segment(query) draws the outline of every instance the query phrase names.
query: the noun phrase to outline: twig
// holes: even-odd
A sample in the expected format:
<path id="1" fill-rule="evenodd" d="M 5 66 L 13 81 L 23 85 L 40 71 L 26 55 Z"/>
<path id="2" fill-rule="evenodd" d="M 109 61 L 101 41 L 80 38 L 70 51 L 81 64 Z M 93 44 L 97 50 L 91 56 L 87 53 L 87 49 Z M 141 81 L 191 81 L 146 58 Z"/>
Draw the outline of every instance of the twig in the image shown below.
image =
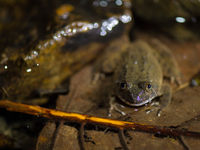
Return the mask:
<path id="1" fill-rule="evenodd" d="M 126 142 L 126 140 L 124 134 L 124 130 L 120 129 L 119 128 L 119 133 L 118 133 L 120 141 L 124 149 L 125 150 L 129 150 L 128 146 Z"/>
<path id="2" fill-rule="evenodd" d="M 178 140 L 181 145 L 183 146 L 184 150 L 189 150 L 189 148 L 184 142 L 181 136 L 176 138 L 178 139 Z"/>
<path id="3" fill-rule="evenodd" d="M 85 150 L 84 141 L 84 129 L 85 123 L 82 123 L 80 127 L 79 134 L 79 142 L 80 148 L 81 150 Z"/>
<path id="4" fill-rule="evenodd" d="M 200 133 L 196 132 L 188 131 L 184 129 L 175 129 L 167 127 L 163 127 L 151 125 L 147 125 L 138 123 L 123 121 L 115 120 L 111 119 L 101 118 L 85 115 L 74 113 L 68 113 L 56 110 L 44 108 L 37 106 L 29 105 L 13 102 L 6 100 L 1 100 L 0 103 L 0 107 L 3 108 L 7 109 L 9 111 L 19 112 L 27 114 L 34 115 L 39 117 L 43 117 L 56 120 L 73 121 L 71 122 L 85 123 L 98 124 L 100 125 L 112 127 L 118 129 L 124 129 L 141 131 L 151 133 L 169 136 L 177 137 L 182 135 L 183 136 L 188 136 L 193 137 L 200 138 Z"/>

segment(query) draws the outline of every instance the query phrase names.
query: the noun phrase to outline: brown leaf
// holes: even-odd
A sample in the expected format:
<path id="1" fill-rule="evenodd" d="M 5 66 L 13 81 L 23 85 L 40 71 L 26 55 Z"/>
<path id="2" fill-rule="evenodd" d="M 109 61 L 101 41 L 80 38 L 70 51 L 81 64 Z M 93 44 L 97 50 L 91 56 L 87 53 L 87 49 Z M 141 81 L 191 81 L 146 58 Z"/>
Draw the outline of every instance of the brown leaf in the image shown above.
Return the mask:
<path id="1" fill-rule="evenodd" d="M 94 74 L 92 66 L 88 66 L 79 72 L 71 79 L 70 92 L 67 96 L 60 96 L 57 102 L 57 109 L 62 110 L 69 112 L 74 112 L 103 117 L 107 117 L 108 105 L 108 97 L 109 85 L 110 77 L 101 78 L 104 86 L 102 88 L 102 83 L 96 82 L 98 83 L 93 84 Z M 164 126 L 172 126 L 182 128 L 182 123 L 186 122 L 191 119 L 194 118 L 200 114 L 200 108 L 199 93 L 200 87 L 188 87 L 175 93 L 174 93 L 172 102 L 169 107 L 165 109 L 160 117 L 156 117 L 156 111 L 147 114 L 147 110 L 153 108 L 153 106 L 148 105 L 136 109 L 131 107 L 126 107 L 122 109 L 129 115 L 125 117 L 121 117 L 118 113 L 114 113 L 113 117 L 124 120 L 124 119 L 128 119 L 130 121 L 148 124 Z M 83 134 L 86 135 L 83 142 L 85 149 L 107 149 L 122 148 L 122 140 L 125 140 L 125 143 L 127 143 L 129 149 L 163 149 L 163 145 L 168 149 L 180 149 L 184 147 L 184 145 L 179 138 L 177 140 L 172 138 L 161 138 L 150 134 L 138 132 L 126 132 L 124 139 L 119 138 L 119 135 L 112 131 L 110 131 L 107 133 L 103 130 L 98 128 L 96 129 L 86 126 Z M 61 130 L 55 134 L 55 138 L 54 145 L 66 145 L 70 141 L 71 142 L 75 143 L 80 140 L 77 135 L 77 138 L 72 137 L 71 141 L 66 140 L 61 142 L 57 139 L 61 139 L 63 133 L 67 134 L 73 128 L 73 124 L 68 127 L 64 128 L 66 125 L 61 123 L 57 127 Z M 182 74 L 186 76 L 185 80 L 187 81 L 192 76 L 194 71 L 190 68 L 189 71 L 182 71 Z M 189 138 L 189 140 L 184 140 L 190 144 L 192 143 L 196 145 L 192 147 L 197 147 L 199 143 L 195 142 L 200 139 L 193 139 Z M 179 59 L 178 64 L 184 69 L 184 65 L 189 68 L 191 64 L 189 61 L 185 61 L 182 65 Z M 199 131 L 199 126 L 194 126 L 197 128 L 189 128 L 193 131 Z M 175 55 L 176 51 L 172 52 L 176 57 L 180 57 L 179 55 Z M 89 136 L 89 142 L 86 141 Z M 192 55 L 188 55 L 188 60 L 189 58 Z M 199 51 L 197 49 L 194 53 Z M 39 146 L 38 149 L 42 149 Z M 178 47 L 178 42 L 176 46 Z M 193 54 L 191 60 L 194 56 Z M 42 133 L 39 135 L 42 136 Z M 180 44 L 180 48 L 182 47 Z"/>

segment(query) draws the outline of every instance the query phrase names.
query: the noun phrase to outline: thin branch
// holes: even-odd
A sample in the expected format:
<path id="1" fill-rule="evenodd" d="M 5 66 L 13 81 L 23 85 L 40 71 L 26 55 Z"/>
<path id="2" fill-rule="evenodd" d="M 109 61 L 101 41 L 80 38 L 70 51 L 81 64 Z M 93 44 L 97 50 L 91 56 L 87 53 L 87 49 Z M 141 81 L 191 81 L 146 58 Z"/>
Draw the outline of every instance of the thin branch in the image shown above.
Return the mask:
<path id="1" fill-rule="evenodd" d="M 78 137 L 79 135 L 79 142 L 80 148 L 81 150 L 85 150 L 84 141 L 84 129 L 85 123 L 82 123 L 80 127 L 79 133 Z"/>
<path id="2" fill-rule="evenodd" d="M 124 134 L 124 130 L 120 129 L 119 128 L 119 133 L 118 133 L 121 144 L 123 146 L 124 150 L 129 150 L 128 146 L 126 142 L 126 140 Z"/>
<path id="3" fill-rule="evenodd" d="M 188 136 L 193 137 L 200 138 L 200 133 L 196 132 L 188 131 L 184 129 L 175 129 L 167 127 L 163 127 L 152 125 L 147 125 L 138 123 L 123 121 L 115 120 L 111 119 L 101 118 L 85 115 L 74 113 L 68 113 L 56 110 L 51 109 L 43 108 L 39 106 L 28 105 L 9 101 L 7 100 L 1 100 L 0 103 L 0 108 L 4 108 L 8 110 L 9 111 L 19 112 L 27 114 L 34 115 L 39 117 L 43 117 L 56 120 L 61 120 L 74 122 L 83 123 L 88 123 L 95 124 L 112 127 L 118 129 L 124 129 L 141 131 L 151 133 L 169 136 L 178 137 L 182 135 L 183 136 Z"/>
<path id="4" fill-rule="evenodd" d="M 189 150 L 189 148 L 184 142 L 181 136 L 176 138 L 178 139 L 178 140 L 181 145 L 183 146 L 184 150 Z"/>

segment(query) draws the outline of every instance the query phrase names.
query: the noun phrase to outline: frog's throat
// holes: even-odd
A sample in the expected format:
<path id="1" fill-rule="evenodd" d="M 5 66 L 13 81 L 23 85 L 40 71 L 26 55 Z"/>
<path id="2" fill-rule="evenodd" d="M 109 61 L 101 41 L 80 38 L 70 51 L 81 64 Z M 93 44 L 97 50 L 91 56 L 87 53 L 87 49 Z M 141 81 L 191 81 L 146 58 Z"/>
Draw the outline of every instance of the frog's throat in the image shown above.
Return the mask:
<path id="1" fill-rule="evenodd" d="M 138 107 L 146 104 L 151 102 L 154 97 L 148 99 L 140 103 L 131 103 L 120 96 L 118 94 L 118 97 L 121 101 L 130 106 Z"/>

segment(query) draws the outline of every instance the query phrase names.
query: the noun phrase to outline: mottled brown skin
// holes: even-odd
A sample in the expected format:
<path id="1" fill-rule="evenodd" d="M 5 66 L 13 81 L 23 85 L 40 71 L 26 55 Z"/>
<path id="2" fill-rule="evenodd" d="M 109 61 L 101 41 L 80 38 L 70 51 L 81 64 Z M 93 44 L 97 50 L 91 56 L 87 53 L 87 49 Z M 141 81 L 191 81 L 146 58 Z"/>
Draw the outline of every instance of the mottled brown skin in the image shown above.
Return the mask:
<path id="1" fill-rule="evenodd" d="M 153 99 L 161 94 L 162 85 L 163 81 L 163 75 L 161 67 L 159 63 L 156 58 L 152 55 L 152 52 L 150 48 L 146 43 L 139 41 L 135 43 L 130 45 L 127 49 L 127 50 L 122 56 L 120 60 L 121 63 L 116 69 L 114 77 L 114 80 L 117 81 L 116 93 L 119 98 L 125 103 L 131 106 L 140 106 L 145 104 L 149 102 Z"/>
<path id="2" fill-rule="evenodd" d="M 179 72 L 175 61 L 173 57 L 166 47 L 159 43 L 154 41 L 150 44 L 157 48 L 155 50 L 145 42 L 141 41 L 136 41 L 128 46 L 124 52 L 120 53 L 120 55 L 115 63 L 111 62 L 113 71 L 113 85 L 112 89 L 113 89 L 112 95 L 118 97 L 121 101 L 130 106 L 141 106 L 152 101 L 155 97 L 161 96 L 160 101 L 161 105 L 160 106 L 159 112 L 168 105 L 171 100 L 172 93 L 170 85 L 163 82 L 163 79 L 165 76 L 170 78 L 172 81 L 177 80 L 179 83 Z M 126 114 L 118 109 L 113 102 L 113 97 L 111 104 L 110 102 L 111 107 L 109 112 L 111 113 L 113 108 L 122 114 Z M 104 68 L 106 66 L 103 64 Z"/>

